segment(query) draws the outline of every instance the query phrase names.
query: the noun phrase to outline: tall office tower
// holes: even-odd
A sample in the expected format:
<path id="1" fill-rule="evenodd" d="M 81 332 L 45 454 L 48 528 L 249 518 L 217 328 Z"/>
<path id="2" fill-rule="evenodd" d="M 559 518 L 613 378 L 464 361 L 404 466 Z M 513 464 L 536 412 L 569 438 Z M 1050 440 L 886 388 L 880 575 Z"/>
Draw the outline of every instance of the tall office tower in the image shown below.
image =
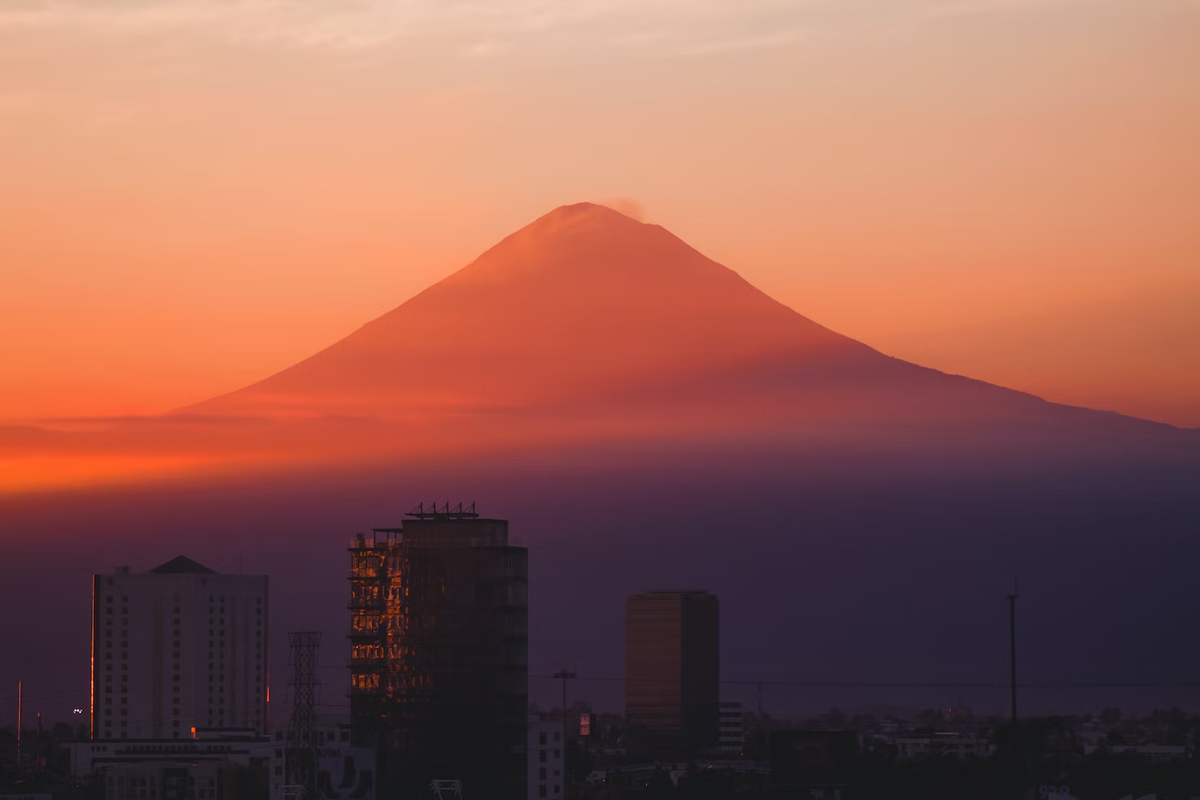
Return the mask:
<path id="1" fill-rule="evenodd" d="M 464 796 L 502 800 L 525 800 L 527 697 L 527 549 L 508 544 L 508 522 L 478 517 L 473 507 L 449 509 L 418 507 L 399 528 L 376 529 L 371 537 L 359 535 L 351 545 L 351 724 L 355 743 L 378 748 L 382 786 L 397 796 L 427 796 L 431 780 L 462 780 Z"/>
<path id="2" fill-rule="evenodd" d="M 719 716 L 719 610 L 717 597 L 707 592 L 685 591 L 681 592 L 654 592 L 628 597 L 626 605 L 626 710 L 628 726 L 628 747 L 632 752 L 644 755 L 693 755 L 717 745 Z"/>
<path id="3" fill-rule="evenodd" d="M 147 573 L 132 573 L 126 568 L 93 577 L 92 705 L 92 736 L 94 740 L 192 738 L 193 728 L 252 729 L 261 735 L 267 731 L 268 607 L 268 577 L 219 574 L 181 555 Z"/>

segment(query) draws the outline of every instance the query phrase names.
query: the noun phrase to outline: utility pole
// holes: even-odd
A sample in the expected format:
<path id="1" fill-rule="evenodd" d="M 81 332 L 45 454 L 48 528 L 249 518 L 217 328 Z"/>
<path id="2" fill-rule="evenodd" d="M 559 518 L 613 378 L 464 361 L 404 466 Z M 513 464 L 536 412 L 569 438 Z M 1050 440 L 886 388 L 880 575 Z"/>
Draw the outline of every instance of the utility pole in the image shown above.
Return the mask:
<path id="1" fill-rule="evenodd" d="M 576 672 L 568 670 L 565 667 L 559 671 L 554 673 L 551 677 L 562 680 L 562 741 L 561 745 L 562 761 L 562 785 L 563 789 L 562 796 L 563 800 L 566 798 L 568 785 L 567 770 L 567 680 L 576 678 Z"/>
<path id="2" fill-rule="evenodd" d="M 16 757 L 16 771 L 18 776 L 20 776 L 21 766 L 21 750 L 22 728 L 23 690 L 23 681 L 19 679 L 18 684 L 17 724 Z"/>
<path id="3" fill-rule="evenodd" d="M 1017 692 L 1016 615 L 1016 601 L 1018 597 L 1017 582 L 1014 577 L 1013 587 L 1007 596 L 1009 602 L 1010 640 L 1010 679 L 1011 701 L 1011 721 L 1016 724 L 1018 717 Z"/>

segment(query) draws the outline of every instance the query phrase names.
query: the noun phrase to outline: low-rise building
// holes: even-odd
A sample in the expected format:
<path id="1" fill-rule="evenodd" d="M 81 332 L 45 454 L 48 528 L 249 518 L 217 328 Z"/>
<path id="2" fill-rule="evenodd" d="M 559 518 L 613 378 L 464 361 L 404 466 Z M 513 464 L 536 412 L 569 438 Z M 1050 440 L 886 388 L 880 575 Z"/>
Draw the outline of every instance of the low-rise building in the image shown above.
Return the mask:
<path id="1" fill-rule="evenodd" d="M 190 739 L 156 739 L 80 742 L 71 746 L 72 774 L 80 780 L 103 779 L 106 800 L 236 800 L 249 794 L 248 786 L 259 786 L 261 793 L 267 792 L 267 778 L 271 755 L 271 742 L 268 737 L 257 735 L 253 729 L 234 730 L 194 730 Z"/>
<path id="2" fill-rule="evenodd" d="M 927 734 L 903 734 L 894 738 L 897 759 L 919 759 L 939 757 L 949 757 L 963 759 L 987 758 L 993 753 L 993 746 L 987 737 L 971 733 L 959 732 L 938 732 Z"/>
<path id="3" fill-rule="evenodd" d="M 374 800 L 378 784 L 376 752 L 373 748 L 352 745 L 349 721 L 334 719 L 318 720 L 313 733 L 315 771 L 315 786 L 317 797 L 333 800 L 340 798 L 354 798 L 358 800 Z M 288 732 L 278 729 L 272 734 L 270 769 L 271 799 L 290 796 L 288 789 L 293 778 L 287 773 L 288 743 Z"/>

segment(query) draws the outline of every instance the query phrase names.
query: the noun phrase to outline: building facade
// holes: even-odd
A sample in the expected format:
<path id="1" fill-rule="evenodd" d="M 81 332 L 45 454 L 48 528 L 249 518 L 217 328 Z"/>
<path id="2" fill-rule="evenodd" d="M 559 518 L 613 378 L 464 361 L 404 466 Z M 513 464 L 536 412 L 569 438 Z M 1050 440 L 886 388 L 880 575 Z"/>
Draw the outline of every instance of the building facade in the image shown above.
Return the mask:
<path id="1" fill-rule="evenodd" d="M 628 727 L 627 746 L 631 754 L 649 756 L 694 755 L 717 746 L 719 721 L 719 608 L 716 596 L 702 591 L 652 592 L 629 597 L 626 604 L 626 644 L 625 661 L 626 711 Z"/>
<path id="2" fill-rule="evenodd" d="M 378 749 L 381 786 L 393 793 L 427 794 L 432 780 L 461 780 L 466 796 L 511 800 L 526 800 L 527 641 L 527 550 L 509 545 L 507 520 L 481 519 L 472 511 L 425 511 L 423 506 L 396 529 L 376 529 L 370 537 L 359 535 L 351 544 L 351 724 L 354 743 Z"/>
<path id="3" fill-rule="evenodd" d="M 349 723 L 340 717 L 316 719 L 312 733 L 315 796 L 324 800 L 375 800 L 377 784 L 376 775 L 376 754 L 372 748 L 354 746 L 351 741 Z M 273 733 L 270 769 L 270 799 L 275 800 L 299 793 L 291 790 L 297 788 L 288 784 L 288 763 L 289 730 L 279 728 Z"/>
<path id="4" fill-rule="evenodd" d="M 229 800 L 266 795 L 268 788 L 268 768 L 271 761 L 271 740 L 251 730 L 197 731 L 180 740 L 130 740 L 96 741 L 71 745 L 72 774 L 80 780 L 102 775 L 106 800 Z"/>
<path id="5" fill-rule="evenodd" d="M 565 751 L 563 737 L 562 714 L 535 713 L 530 714 L 528 726 L 528 757 L 527 800 L 563 800 L 565 785 Z"/>
<path id="6" fill-rule="evenodd" d="M 744 711 L 741 702 L 721 701 L 719 711 L 719 724 L 718 749 L 721 755 L 734 758 L 741 757 L 744 751 L 745 741 Z"/>
<path id="7" fill-rule="evenodd" d="M 191 739 L 194 729 L 247 729 L 264 735 L 267 729 L 268 654 L 268 580 L 266 576 L 222 575 L 182 556 L 145 573 L 132 573 L 126 568 L 93 577 L 93 621 L 91 695 L 92 738 L 99 741 Z"/>

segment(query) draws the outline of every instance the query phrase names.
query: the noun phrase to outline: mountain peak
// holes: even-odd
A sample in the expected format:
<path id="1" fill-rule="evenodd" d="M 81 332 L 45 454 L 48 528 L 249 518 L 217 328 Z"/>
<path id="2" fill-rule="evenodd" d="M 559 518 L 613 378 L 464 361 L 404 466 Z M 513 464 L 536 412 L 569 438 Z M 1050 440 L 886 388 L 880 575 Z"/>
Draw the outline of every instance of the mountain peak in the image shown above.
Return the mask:
<path id="1" fill-rule="evenodd" d="M 759 291 L 731 270 L 711 260 L 661 226 L 643 223 L 606 205 L 584 202 L 557 207 L 504 239 L 462 269 L 315 356 L 215 404 L 223 410 L 287 406 L 289 413 L 330 414 L 330 395 L 338 395 L 338 414 L 391 418 L 428 409 L 537 406 L 615 391 L 627 383 L 635 393 L 641 380 L 697 380 L 729 368 L 776 357 L 845 358 L 855 362 L 874 351 L 813 323 Z"/>
<path id="2" fill-rule="evenodd" d="M 639 220 L 607 205 L 590 202 L 580 202 L 559 206 L 536 220 L 527 228 L 545 224 L 551 225 L 578 224 L 586 221 L 595 224 L 644 224 Z"/>
<path id="3" fill-rule="evenodd" d="M 501 245 L 511 240 L 529 240 L 534 239 L 544 242 L 551 239 L 565 237 L 577 246 L 580 238 L 599 237 L 632 237 L 625 244 L 641 243 L 645 237 L 664 232 L 660 227 L 646 224 L 609 206 L 588 202 L 582 202 L 560 206 L 530 223 L 503 241 Z"/>
<path id="4" fill-rule="evenodd" d="M 644 281 L 665 270 L 671 272 L 671 267 L 713 264 L 684 242 L 657 225 L 647 224 L 607 206 L 589 202 L 562 205 L 536 219 L 486 251 L 475 261 L 442 282 L 441 287 L 459 287 L 473 283 L 491 285 L 522 282 L 535 276 L 564 278 L 569 274 L 578 278 L 589 275 L 607 282 Z"/>

